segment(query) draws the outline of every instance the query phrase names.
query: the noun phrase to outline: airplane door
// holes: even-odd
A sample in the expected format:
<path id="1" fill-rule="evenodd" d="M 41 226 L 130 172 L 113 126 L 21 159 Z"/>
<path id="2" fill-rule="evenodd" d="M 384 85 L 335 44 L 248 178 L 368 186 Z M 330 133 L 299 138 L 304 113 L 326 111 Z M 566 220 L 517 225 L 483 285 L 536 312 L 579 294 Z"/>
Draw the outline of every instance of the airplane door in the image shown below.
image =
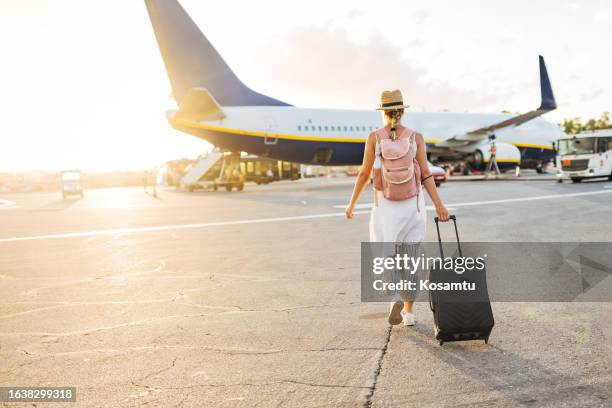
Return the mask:
<path id="1" fill-rule="evenodd" d="M 266 137 L 265 135 L 264 140 L 264 144 L 269 145 L 276 145 L 278 140 L 276 136 L 277 136 L 277 125 L 275 119 L 271 117 L 264 117 L 265 124 L 264 125 Z"/>

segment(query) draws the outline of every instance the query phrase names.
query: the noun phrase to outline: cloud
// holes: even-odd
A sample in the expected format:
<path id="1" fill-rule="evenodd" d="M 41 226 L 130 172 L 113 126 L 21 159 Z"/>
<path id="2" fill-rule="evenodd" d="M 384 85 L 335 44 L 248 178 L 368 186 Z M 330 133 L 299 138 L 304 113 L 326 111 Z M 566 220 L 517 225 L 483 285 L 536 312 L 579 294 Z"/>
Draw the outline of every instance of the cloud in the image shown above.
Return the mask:
<path id="1" fill-rule="evenodd" d="M 602 89 L 597 89 L 592 91 L 591 91 L 580 95 L 579 100 L 582 102 L 587 102 L 591 101 L 600 97 L 604 94 L 604 90 Z"/>
<path id="2" fill-rule="evenodd" d="M 418 109 L 425 107 L 429 110 L 449 109 L 462 111 L 496 103 L 498 98 L 478 90 L 462 89 L 443 80 L 429 78 L 426 63 L 418 52 L 418 45 L 402 49 L 393 45 L 379 34 L 372 34 L 364 45 L 353 41 L 345 29 L 330 29 L 316 25 L 311 25 L 296 28 L 268 44 L 275 58 L 274 63 L 268 65 L 269 73 L 277 81 L 282 81 L 291 85 L 293 93 L 301 96 L 302 101 L 314 106 L 364 108 L 376 106 L 381 90 L 401 88 L 407 103 Z M 409 60 L 402 55 L 410 55 Z"/>
<path id="3" fill-rule="evenodd" d="M 413 10 L 411 14 L 415 22 L 419 23 L 423 23 L 430 19 L 432 16 L 432 12 L 428 10 L 424 9 L 419 9 L 421 10 Z"/>
<path id="4" fill-rule="evenodd" d="M 348 19 L 354 19 L 362 17 L 366 15 L 366 13 L 362 10 L 356 9 L 352 9 L 348 11 L 347 11 L 344 16 Z"/>

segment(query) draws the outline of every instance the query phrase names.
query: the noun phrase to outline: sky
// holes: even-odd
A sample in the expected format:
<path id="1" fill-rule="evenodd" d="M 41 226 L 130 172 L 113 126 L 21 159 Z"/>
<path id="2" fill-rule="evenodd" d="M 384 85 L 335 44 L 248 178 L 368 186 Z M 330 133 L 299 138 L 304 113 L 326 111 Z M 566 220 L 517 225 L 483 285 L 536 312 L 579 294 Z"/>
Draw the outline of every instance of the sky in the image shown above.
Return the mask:
<path id="1" fill-rule="evenodd" d="M 342 1 L 215 1 L 181 0 L 183 6 L 241 80 L 254 90 L 301 107 L 373 109 L 377 106 L 381 89 L 399 88 L 416 111 L 523 112 L 539 106 L 538 54 L 544 54 L 559 109 L 544 116 L 554 122 L 573 117 L 597 117 L 612 107 L 612 9 L 605 0 L 566 1 L 562 0 L 516 1 L 451 0 L 376 2 L 358 0 Z M 176 107 L 143 0 L 0 0 L 0 112 L 0 171 L 51 170 L 76 167 L 86 171 L 100 171 L 147 168 L 171 159 L 195 156 L 211 148 L 207 142 L 171 129 L 163 112 Z"/>

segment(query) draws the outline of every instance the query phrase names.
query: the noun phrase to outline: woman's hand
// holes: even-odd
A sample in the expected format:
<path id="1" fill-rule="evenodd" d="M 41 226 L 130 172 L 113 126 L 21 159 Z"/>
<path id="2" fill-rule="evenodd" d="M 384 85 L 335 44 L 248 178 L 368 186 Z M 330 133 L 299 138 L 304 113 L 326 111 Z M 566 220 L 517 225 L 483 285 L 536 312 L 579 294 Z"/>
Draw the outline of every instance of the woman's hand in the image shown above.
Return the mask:
<path id="1" fill-rule="evenodd" d="M 449 220 L 449 215 L 447 209 L 443 206 L 445 205 L 439 204 L 441 205 L 436 206 L 436 213 L 440 221 L 445 222 Z"/>
<path id="2" fill-rule="evenodd" d="M 353 214 L 354 206 L 350 204 L 346 207 L 345 214 L 347 219 L 351 219 L 353 218 Z"/>

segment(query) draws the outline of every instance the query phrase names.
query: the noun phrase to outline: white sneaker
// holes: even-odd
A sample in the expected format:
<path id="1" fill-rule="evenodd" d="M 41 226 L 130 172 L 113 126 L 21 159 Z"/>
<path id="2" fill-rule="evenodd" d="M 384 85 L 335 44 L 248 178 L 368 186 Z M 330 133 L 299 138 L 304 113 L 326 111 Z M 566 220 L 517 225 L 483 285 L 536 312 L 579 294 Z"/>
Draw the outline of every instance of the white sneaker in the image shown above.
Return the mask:
<path id="1" fill-rule="evenodd" d="M 395 301 L 390 303 L 390 309 L 388 319 L 389 324 L 394 325 L 400 324 L 403 321 L 401 312 L 403 308 L 403 302 L 401 301 Z"/>
<path id="2" fill-rule="evenodd" d="M 403 325 L 408 326 L 414 326 L 415 324 L 415 317 L 413 313 L 404 313 L 402 310 L 401 314 Z"/>

